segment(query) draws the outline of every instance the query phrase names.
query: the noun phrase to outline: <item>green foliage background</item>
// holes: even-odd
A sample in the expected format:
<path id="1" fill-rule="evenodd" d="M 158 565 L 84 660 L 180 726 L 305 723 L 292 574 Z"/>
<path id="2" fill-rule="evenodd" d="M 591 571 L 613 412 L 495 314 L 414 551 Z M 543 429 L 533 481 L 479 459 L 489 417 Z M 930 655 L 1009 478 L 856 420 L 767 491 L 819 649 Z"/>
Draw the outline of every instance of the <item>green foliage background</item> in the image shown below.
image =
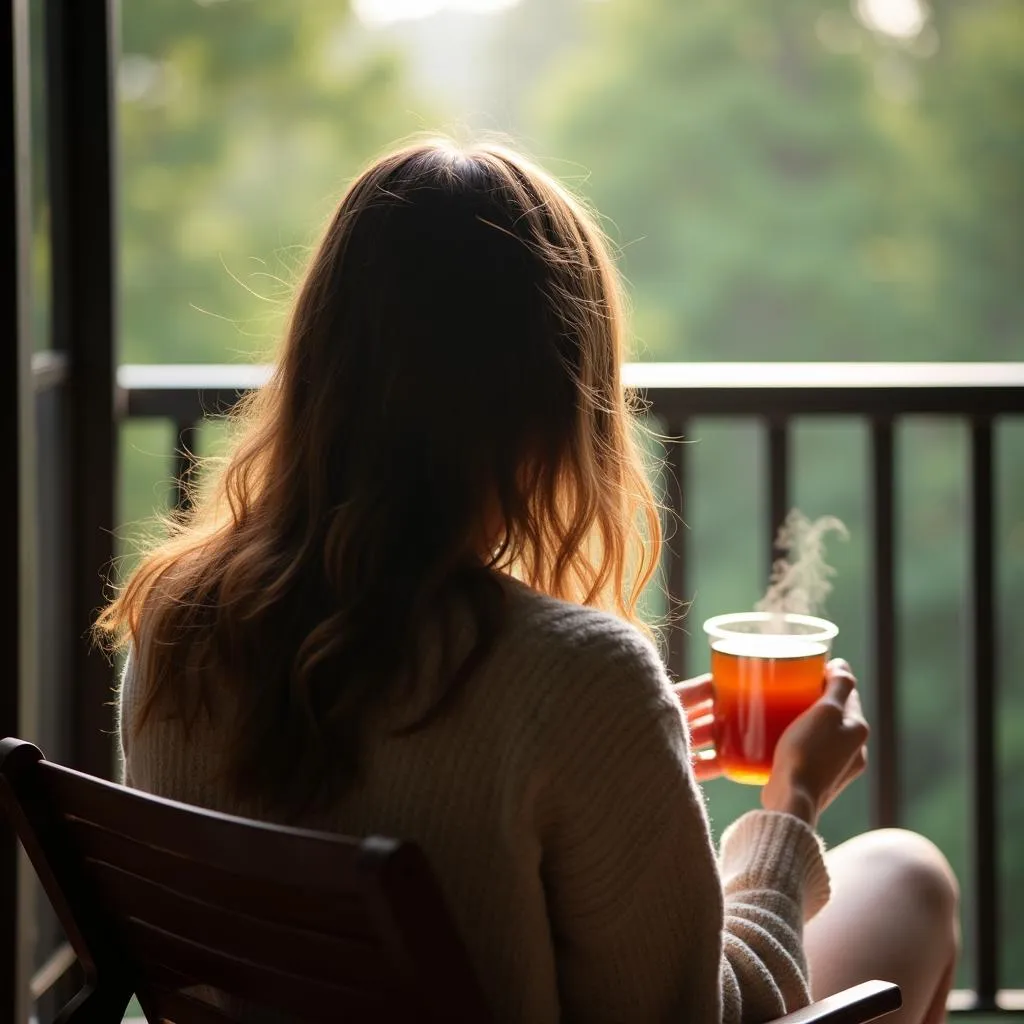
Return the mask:
<path id="1" fill-rule="evenodd" d="M 507 130 L 600 209 L 632 289 L 638 358 L 664 360 L 1004 360 L 1022 357 L 1022 183 L 1024 179 L 1024 10 L 1017 0 L 933 0 L 925 29 L 910 41 L 886 37 L 865 27 L 845 0 L 724 0 L 703 4 L 663 0 L 527 0 L 495 20 L 478 96 L 461 104 L 415 85 L 407 40 L 360 31 L 343 3 L 280 4 L 262 0 L 124 0 L 120 105 L 123 362 L 221 362 L 267 358 L 280 329 L 290 290 L 323 219 L 351 174 L 382 147 L 416 130 L 458 123 Z M 956 865 L 970 902 L 966 711 L 970 678 L 962 639 L 966 620 L 966 430 L 961 423 L 912 418 L 898 432 L 900 705 L 906 822 L 935 839 Z M 697 422 L 692 428 L 694 479 L 685 500 L 695 566 L 691 634 L 708 613 L 751 606 L 764 587 L 762 436 L 754 423 Z M 999 423 L 1000 751 L 1001 873 L 1005 908 L 1024 906 L 1024 699 L 1016 669 L 1024 660 L 1019 613 L 1024 599 L 1024 428 Z M 864 423 L 820 419 L 795 425 L 794 500 L 809 515 L 836 513 L 851 527 L 852 541 L 829 547 L 839 574 L 828 612 L 842 627 L 838 649 L 859 668 L 869 705 L 867 435 Z M 167 500 L 173 439 L 166 423 L 125 427 L 122 520 L 134 524 Z M 867 826 L 867 786 L 862 781 L 825 818 L 825 837 L 838 841 Z M 1002 985 L 1024 987 L 1024 926 L 1008 912 L 1003 915 Z M 756 792 L 721 782 L 707 787 L 717 828 L 756 801 Z M 693 643 L 692 671 L 707 667 L 700 642 Z"/>

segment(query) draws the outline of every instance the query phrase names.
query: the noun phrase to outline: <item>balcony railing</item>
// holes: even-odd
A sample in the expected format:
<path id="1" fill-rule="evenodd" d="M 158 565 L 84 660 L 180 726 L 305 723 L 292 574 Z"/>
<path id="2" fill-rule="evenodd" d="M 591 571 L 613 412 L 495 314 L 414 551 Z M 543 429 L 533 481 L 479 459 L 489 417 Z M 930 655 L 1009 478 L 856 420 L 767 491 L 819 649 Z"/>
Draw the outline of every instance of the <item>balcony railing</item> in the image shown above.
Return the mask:
<path id="1" fill-rule="evenodd" d="M 971 666 L 969 791 L 972 817 L 969 915 L 973 937 L 972 991 L 956 993 L 951 1009 L 972 1012 L 1024 1012 L 1024 992 L 999 989 L 999 906 L 995 716 L 997 629 L 994 563 L 994 423 L 1002 418 L 1024 416 L 1024 364 L 828 363 L 776 364 L 704 364 L 630 364 L 625 383 L 641 390 L 668 436 L 684 437 L 695 417 L 754 418 L 762 424 L 768 486 L 763 516 L 764 537 L 769 549 L 790 505 L 791 426 L 795 418 L 853 416 L 869 428 L 869 488 L 871 552 L 871 654 L 876 690 L 873 720 L 872 825 L 888 826 L 900 823 L 898 742 L 900 734 L 896 688 L 895 491 L 894 428 L 902 417 L 925 414 L 965 421 L 969 430 L 969 614 L 967 624 Z M 241 394 L 267 380 L 267 367 L 210 365 L 124 365 L 118 371 L 119 413 L 126 418 L 159 418 L 173 422 L 177 439 L 175 452 L 179 502 L 195 430 L 207 415 L 227 412 Z M 668 546 L 666 571 L 670 603 L 681 608 L 691 590 L 686 531 L 679 531 Z M 666 493 L 673 510 L 681 516 L 690 473 L 688 445 L 670 448 L 668 466 L 673 479 Z M 679 676 L 687 670 L 686 632 L 674 627 L 668 637 L 669 669 Z"/>

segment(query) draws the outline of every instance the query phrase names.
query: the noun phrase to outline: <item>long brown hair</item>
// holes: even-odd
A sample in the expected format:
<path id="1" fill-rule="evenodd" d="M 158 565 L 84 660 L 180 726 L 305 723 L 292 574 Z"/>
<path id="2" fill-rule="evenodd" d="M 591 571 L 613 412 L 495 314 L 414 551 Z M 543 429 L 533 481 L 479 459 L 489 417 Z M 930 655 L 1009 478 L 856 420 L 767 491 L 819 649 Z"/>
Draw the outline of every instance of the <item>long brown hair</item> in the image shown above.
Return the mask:
<path id="1" fill-rule="evenodd" d="M 401 685 L 414 683 L 424 637 L 448 634 L 457 613 L 471 618 L 473 641 L 461 656 L 442 660 L 442 687 L 431 714 L 441 712 L 484 661 L 501 626 L 501 572 L 558 598 L 612 610 L 638 624 L 637 600 L 657 565 L 661 539 L 658 512 L 633 433 L 636 421 L 620 379 L 624 328 L 620 285 L 602 234 L 580 203 L 542 171 L 504 148 L 433 141 L 409 146 L 376 162 L 352 184 L 338 206 L 298 292 L 284 344 L 270 381 L 235 410 L 236 442 L 221 468 L 208 467 L 191 511 L 172 524 L 169 538 L 147 554 L 99 618 L 96 632 L 110 647 L 132 647 L 145 696 L 137 730 L 156 707 L 191 723 L 219 686 L 237 692 L 239 715 L 222 724 L 231 780 L 239 792 L 293 807 L 349 786 L 358 775 L 361 727 L 369 713 Z"/>

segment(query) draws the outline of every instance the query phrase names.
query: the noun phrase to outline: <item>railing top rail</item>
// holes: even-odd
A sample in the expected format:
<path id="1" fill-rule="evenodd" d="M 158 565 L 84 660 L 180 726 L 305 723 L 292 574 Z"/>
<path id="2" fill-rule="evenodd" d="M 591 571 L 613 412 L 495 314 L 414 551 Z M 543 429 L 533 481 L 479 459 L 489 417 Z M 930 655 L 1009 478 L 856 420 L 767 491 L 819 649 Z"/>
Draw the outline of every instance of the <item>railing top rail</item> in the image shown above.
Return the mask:
<path id="1" fill-rule="evenodd" d="M 117 371 L 117 385 L 123 389 L 131 391 L 146 390 L 188 390 L 193 391 L 227 389 L 243 391 L 262 386 L 269 378 L 272 367 L 264 364 L 121 364 Z"/>
<path id="2" fill-rule="evenodd" d="M 710 388 L 854 388 L 859 389 L 900 388 L 1024 387 L 1024 362 L 673 362 L 627 363 L 623 376 L 627 386 L 639 388 L 705 389 Z M 118 369 L 118 385 L 126 389 L 172 389 L 249 388 L 261 386 L 270 376 L 270 365 L 238 364 L 122 364 Z"/>
<path id="3" fill-rule="evenodd" d="M 716 389 L 758 388 L 813 389 L 964 388 L 1024 388 L 1024 363 L 846 362 L 675 362 L 671 363 L 631 363 L 624 368 L 624 383 L 637 388 Z"/>
<path id="4" fill-rule="evenodd" d="M 822 414 L 880 417 L 914 413 L 977 416 L 1024 412 L 1024 362 L 986 363 L 919 362 L 885 363 L 826 362 L 812 363 L 630 363 L 624 368 L 623 383 L 644 393 L 659 414 L 674 420 L 695 416 L 762 416 L 781 417 Z M 124 364 L 118 368 L 117 382 L 122 396 L 121 409 L 128 416 L 167 416 L 181 421 L 200 418 L 206 411 L 224 411 L 238 393 L 262 386 L 270 378 L 271 366 L 242 364 Z"/>

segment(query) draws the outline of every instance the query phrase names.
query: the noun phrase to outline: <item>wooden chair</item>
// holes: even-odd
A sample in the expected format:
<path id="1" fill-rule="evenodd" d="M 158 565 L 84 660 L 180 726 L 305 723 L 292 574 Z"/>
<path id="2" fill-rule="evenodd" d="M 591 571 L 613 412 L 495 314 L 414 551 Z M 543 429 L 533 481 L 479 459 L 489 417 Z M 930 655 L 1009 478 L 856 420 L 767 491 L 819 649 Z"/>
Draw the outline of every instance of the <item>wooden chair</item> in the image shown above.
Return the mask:
<path id="1" fill-rule="evenodd" d="M 90 777 L 47 761 L 34 745 L 11 737 L 0 741 L 0 798 L 84 969 L 86 984 L 58 1015 L 59 1024 L 119 1024 L 134 992 L 149 1022 L 166 1020 L 181 1024 L 228 1024 L 240 1006 L 277 1011 L 294 1020 L 485 1023 L 492 1018 L 425 858 L 413 844 L 376 837 L 361 840 L 265 824 L 191 807 Z M 900 989 L 885 982 L 869 982 L 780 1019 L 788 1024 L 861 1024 L 900 1007 Z"/>

